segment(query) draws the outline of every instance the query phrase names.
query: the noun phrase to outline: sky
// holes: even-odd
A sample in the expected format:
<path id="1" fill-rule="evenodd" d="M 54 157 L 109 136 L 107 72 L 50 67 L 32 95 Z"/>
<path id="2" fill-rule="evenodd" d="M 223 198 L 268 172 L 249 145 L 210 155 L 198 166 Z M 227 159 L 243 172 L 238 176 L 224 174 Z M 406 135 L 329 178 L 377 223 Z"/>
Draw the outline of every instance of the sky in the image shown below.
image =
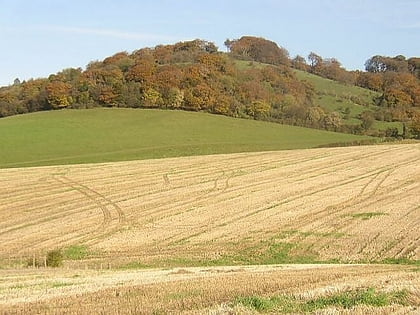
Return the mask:
<path id="1" fill-rule="evenodd" d="M 337 58 L 347 70 L 364 69 L 365 60 L 375 55 L 395 56 L 401 54 L 407 57 L 420 56 L 420 0 L 214 0 L 208 1 L 190 0 L 0 0 L 0 86 L 12 84 L 14 79 L 26 80 L 33 78 L 45 77 L 66 68 L 85 68 L 89 62 L 102 59 L 121 51 L 131 52 L 137 49 L 199 38 L 213 42 L 224 52 L 224 42 L 227 38 L 236 39 L 244 35 L 264 37 L 287 49 L 292 57 L 298 54 L 305 57 L 312 51 L 325 58 Z"/>

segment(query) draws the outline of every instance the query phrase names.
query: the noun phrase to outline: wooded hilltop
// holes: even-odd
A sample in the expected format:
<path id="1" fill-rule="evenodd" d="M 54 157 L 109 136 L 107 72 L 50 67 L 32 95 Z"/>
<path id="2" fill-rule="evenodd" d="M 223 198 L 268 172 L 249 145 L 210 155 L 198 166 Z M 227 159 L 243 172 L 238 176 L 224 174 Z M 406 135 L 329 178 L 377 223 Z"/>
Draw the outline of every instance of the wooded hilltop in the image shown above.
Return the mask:
<path id="1" fill-rule="evenodd" d="M 103 60 L 89 63 L 85 70 L 78 68 L 68 68 L 44 78 L 22 81 L 16 79 L 13 85 L 0 88 L 0 117 L 39 111 L 66 108 L 119 107 L 177 109 L 206 112 L 244 118 L 273 121 L 282 123 L 350 133 L 380 136 L 412 138 L 420 139 L 420 57 L 407 58 L 402 55 L 391 57 L 377 55 L 368 59 L 365 64 L 366 71 L 346 71 L 336 58 L 324 58 L 312 52 L 305 58 L 301 56 L 290 58 L 288 51 L 270 40 L 244 35 L 241 39 L 225 40 L 228 53 L 220 52 L 214 43 L 199 39 L 168 45 L 159 45 L 153 48 L 142 48 L 131 53 L 120 52 Z M 345 112 L 330 111 L 313 103 L 317 92 L 312 84 L 297 77 L 299 70 L 352 86 L 363 87 L 377 92 L 371 101 L 374 107 L 353 96 L 352 102 L 367 107 L 359 116 L 362 124 L 347 124 L 343 119 Z M 372 132 L 370 128 L 374 120 L 404 122 L 404 132 L 389 130 Z"/>

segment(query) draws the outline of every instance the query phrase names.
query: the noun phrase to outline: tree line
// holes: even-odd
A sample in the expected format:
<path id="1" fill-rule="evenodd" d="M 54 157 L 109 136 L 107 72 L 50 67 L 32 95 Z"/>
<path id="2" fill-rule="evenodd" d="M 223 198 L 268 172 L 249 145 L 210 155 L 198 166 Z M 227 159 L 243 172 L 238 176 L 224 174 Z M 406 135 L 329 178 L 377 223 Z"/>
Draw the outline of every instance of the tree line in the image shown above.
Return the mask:
<path id="1" fill-rule="evenodd" d="M 65 108 L 118 107 L 178 109 L 196 111 L 203 111 L 237 117 L 268 120 L 330 130 L 360 133 L 362 131 L 346 129 L 339 113 L 326 111 L 312 103 L 316 92 L 310 83 L 297 79 L 293 68 L 307 71 L 331 79 L 368 88 L 380 92 L 381 96 L 375 102 L 391 114 L 383 119 L 399 120 L 416 119 L 418 111 L 414 110 L 420 106 L 419 58 L 406 59 L 400 55 L 394 58 L 374 56 L 365 63 L 367 72 L 346 71 L 336 59 L 324 59 L 314 53 L 309 54 L 308 61 L 299 55 L 291 59 L 287 50 L 271 41 L 257 37 L 245 36 L 239 39 L 225 40 L 229 53 L 221 53 L 214 43 L 200 39 L 136 50 L 132 53 L 120 52 L 101 61 L 95 61 L 88 64 L 85 70 L 78 68 L 65 69 L 48 77 L 21 82 L 17 79 L 14 84 L 0 89 L 0 117 L 37 111 Z M 248 63 L 244 68 L 237 61 Z"/>

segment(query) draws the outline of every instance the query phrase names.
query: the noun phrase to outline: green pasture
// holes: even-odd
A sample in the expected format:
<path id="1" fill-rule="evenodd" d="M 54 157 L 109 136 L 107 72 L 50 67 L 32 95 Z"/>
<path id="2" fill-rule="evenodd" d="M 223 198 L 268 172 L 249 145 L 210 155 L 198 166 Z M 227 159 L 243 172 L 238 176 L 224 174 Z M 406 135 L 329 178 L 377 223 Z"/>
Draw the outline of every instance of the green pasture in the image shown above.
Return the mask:
<path id="1" fill-rule="evenodd" d="M 117 161 L 156 158 L 225 153 L 310 148 L 336 143 L 353 142 L 368 138 L 359 136 L 251 120 L 240 119 L 203 113 L 176 111 L 128 109 L 112 109 L 99 108 L 83 110 L 64 110 L 41 112 L 15 116 L 0 119 L 0 168 Z"/>

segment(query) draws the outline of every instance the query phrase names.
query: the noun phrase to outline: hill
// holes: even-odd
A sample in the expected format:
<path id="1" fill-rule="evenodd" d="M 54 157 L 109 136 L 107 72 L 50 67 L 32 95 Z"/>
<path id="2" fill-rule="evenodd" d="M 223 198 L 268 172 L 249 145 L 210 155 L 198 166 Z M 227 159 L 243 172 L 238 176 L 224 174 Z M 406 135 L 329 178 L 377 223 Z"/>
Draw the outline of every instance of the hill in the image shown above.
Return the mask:
<path id="1" fill-rule="evenodd" d="M 225 116 L 200 113 L 177 111 L 126 109 L 98 109 L 85 110 L 66 110 L 34 113 L 0 119 L 0 147 L 0 168 L 26 166 L 102 162 L 208 154 L 275 150 L 305 148 L 311 148 L 326 144 L 360 141 L 369 138 L 357 136 L 251 120 L 230 118 Z"/>
<path id="2" fill-rule="evenodd" d="M 368 68 L 374 72 L 346 71 L 335 58 L 324 59 L 312 52 L 308 57 L 309 64 L 300 55 L 291 60 L 286 49 L 269 40 L 251 36 L 244 36 L 240 39 L 228 40 L 225 43 L 230 53 L 220 52 L 214 43 L 199 39 L 168 45 L 161 45 L 151 48 L 142 48 L 131 53 L 119 52 L 103 60 L 89 63 L 85 69 L 68 68 L 48 77 L 21 82 L 16 79 L 13 85 L 0 88 L 0 117 L 32 112 L 65 108 L 82 109 L 98 107 L 110 107 L 176 109 L 205 112 L 235 117 L 269 121 L 333 131 L 382 137 L 420 138 L 420 116 L 418 110 L 420 103 L 420 82 L 416 76 L 417 58 L 399 61 L 394 58 L 380 58 L 380 62 L 390 66 Z M 355 85 L 368 88 L 374 91 L 363 90 Z M 395 62 L 399 64 L 397 68 L 393 66 Z"/>

